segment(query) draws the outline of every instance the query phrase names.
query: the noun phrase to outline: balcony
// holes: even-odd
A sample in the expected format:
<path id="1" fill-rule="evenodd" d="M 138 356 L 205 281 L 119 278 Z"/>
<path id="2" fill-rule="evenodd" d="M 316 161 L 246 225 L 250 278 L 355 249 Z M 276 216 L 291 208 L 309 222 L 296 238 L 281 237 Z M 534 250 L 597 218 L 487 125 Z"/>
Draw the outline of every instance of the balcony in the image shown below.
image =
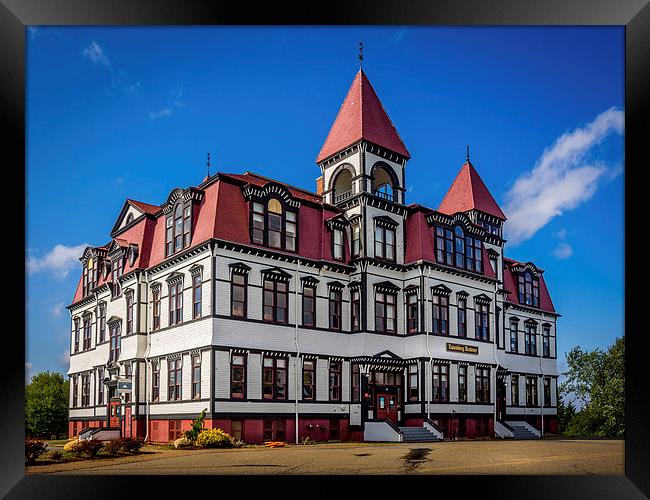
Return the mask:
<path id="1" fill-rule="evenodd" d="M 348 199 L 352 197 L 355 193 L 354 189 L 351 189 L 346 191 L 338 193 L 336 191 L 334 194 L 334 204 L 337 204 L 347 200 Z"/>
<path id="2" fill-rule="evenodd" d="M 379 190 L 375 190 L 372 194 L 382 199 L 393 202 L 395 201 L 395 197 L 394 193 L 391 193 Z"/>

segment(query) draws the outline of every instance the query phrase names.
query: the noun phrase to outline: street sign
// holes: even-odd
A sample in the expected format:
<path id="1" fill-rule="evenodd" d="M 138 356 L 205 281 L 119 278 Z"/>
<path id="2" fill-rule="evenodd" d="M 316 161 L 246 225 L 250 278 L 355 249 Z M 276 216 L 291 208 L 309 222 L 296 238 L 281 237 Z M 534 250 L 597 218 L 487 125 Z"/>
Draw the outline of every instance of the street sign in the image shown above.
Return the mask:
<path id="1" fill-rule="evenodd" d="M 132 390 L 132 382 L 133 381 L 124 379 L 125 380 L 118 380 L 117 387 L 118 392 L 126 393 L 130 393 Z"/>

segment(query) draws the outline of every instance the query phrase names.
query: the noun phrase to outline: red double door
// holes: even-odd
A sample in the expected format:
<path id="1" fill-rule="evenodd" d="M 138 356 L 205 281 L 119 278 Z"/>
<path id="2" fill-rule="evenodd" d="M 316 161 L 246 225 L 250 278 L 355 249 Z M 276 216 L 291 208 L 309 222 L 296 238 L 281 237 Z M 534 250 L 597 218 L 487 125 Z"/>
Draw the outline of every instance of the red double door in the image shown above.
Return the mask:
<path id="1" fill-rule="evenodd" d="M 121 401 L 118 399 L 109 401 L 109 428 L 120 428 L 120 407 Z"/>
<path id="2" fill-rule="evenodd" d="M 398 415 L 397 411 L 398 403 L 398 397 L 396 389 L 381 388 L 375 393 L 375 397 L 376 419 L 389 420 L 397 425 L 398 421 Z"/>

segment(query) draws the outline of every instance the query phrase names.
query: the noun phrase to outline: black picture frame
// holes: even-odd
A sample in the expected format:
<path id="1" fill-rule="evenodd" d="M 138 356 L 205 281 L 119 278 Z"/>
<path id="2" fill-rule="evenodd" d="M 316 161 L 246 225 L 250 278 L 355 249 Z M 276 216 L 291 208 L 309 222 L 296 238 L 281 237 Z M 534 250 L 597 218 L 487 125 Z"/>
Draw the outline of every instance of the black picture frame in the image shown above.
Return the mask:
<path id="1" fill-rule="evenodd" d="M 197 0 L 170 0 L 163 2 L 148 0 L 2 0 L 0 7 L 0 105 L 6 124 L 3 144 L 6 194 L 24 207 L 25 178 L 18 165 L 25 165 L 25 38 L 27 25 L 144 25 L 273 24 L 520 25 L 625 25 L 625 165 L 625 272 L 626 394 L 625 476 L 464 476 L 393 477 L 381 484 L 385 492 L 420 494 L 448 489 L 460 496 L 511 498 L 642 498 L 650 495 L 649 453 L 650 447 L 650 409 L 644 359 L 648 352 L 646 329 L 640 319 L 645 293 L 635 289 L 645 266 L 638 234 L 642 232 L 644 186 L 641 175 L 649 166 L 642 164 L 644 142 L 643 125 L 650 123 L 650 7 L 647 0 L 612 1 L 606 0 L 514 0 L 416 1 L 362 0 L 307 4 L 267 2 L 252 7 L 249 3 L 202 2 Z M 208 494 L 221 495 L 225 489 L 236 488 L 247 496 L 269 493 L 270 485 L 278 492 L 311 494 L 321 483 L 333 495 L 368 495 L 377 488 L 377 478 L 355 476 L 346 482 L 318 476 L 269 478 L 206 477 L 202 478 L 141 476 L 25 476 L 23 446 L 24 428 L 24 339 L 7 322 L 3 334 L 16 343 L 11 347 L 5 342 L 4 408 L 1 413 L 2 431 L 0 495 L 10 498 L 108 498 L 119 495 L 151 497 L 155 495 L 201 494 L 204 486 Z M 25 214 L 11 217 L 9 234 L 2 253 L 8 273 L 20 274 L 19 265 L 9 265 L 13 256 L 18 263 L 25 256 Z M 3 287 L 7 311 L 25 310 L 25 278 L 24 274 Z M 621 263 L 602 263 L 616 267 Z"/>

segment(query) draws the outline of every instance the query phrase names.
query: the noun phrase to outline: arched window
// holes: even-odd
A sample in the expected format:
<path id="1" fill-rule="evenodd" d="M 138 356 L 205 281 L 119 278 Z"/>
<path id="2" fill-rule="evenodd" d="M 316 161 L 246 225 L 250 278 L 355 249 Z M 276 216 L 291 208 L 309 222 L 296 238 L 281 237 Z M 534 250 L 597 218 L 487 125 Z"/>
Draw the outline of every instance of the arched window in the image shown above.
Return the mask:
<path id="1" fill-rule="evenodd" d="M 381 166 L 377 166 L 374 170 L 372 178 L 372 192 L 377 196 L 390 201 L 395 201 L 394 188 L 393 182 L 387 170 Z"/>
<path id="2" fill-rule="evenodd" d="M 191 238 L 191 223 L 192 209 L 190 203 L 185 204 L 178 202 L 174 208 L 172 213 L 166 217 L 166 257 L 182 249 L 190 246 Z"/>
<path id="3" fill-rule="evenodd" d="M 346 169 L 337 174 L 334 184 L 334 191 L 333 196 L 334 204 L 345 200 L 351 197 L 354 193 L 352 185 L 352 175 L 350 171 Z"/>
<path id="4" fill-rule="evenodd" d="M 436 249 L 436 257 L 439 263 L 441 263 L 479 273 L 483 273 L 482 258 L 482 245 L 481 240 L 466 234 L 461 226 L 456 226 L 452 232 L 451 228 L 436 226 L 436 233 L 435 241 Z"/>
<path id="5" fill-rule="evenodd" d="M 539 279 L 533 276 L 531 272 L 527 270 L 521 274 L 519 274 L 518 281 L 519 279 L 518 287 L 519 303 L 527 305 L 531 305 L 535 307 L 539 307 Z"/>
<path id="6" fill-rule="evenodd" d="M 258 202 L 252 202 L 252 208 L 251 239 L 253 243 L 264 245 L 274 248 L 291 251 L 296 251 L 297 223 L 297 213 L 291 210 L 287 210 L 281 201 L 275 198 L 271 198 L 265 204 Z"/>
<path id="7" fill-rule="evenodd" d="M 268 245 L 274 248 L 282 248 L 282 217 L 283 211 L 282 206 L 277 199 L 270 199 L 267 204 L 268 216 Z"/>
<path id="8" fill-rule="evenodd" d="M 134 219 L 134 217 L 133 213 L 129 213 L 127 216 L 126 221 L 126 225 L 130 224 Z"/>

